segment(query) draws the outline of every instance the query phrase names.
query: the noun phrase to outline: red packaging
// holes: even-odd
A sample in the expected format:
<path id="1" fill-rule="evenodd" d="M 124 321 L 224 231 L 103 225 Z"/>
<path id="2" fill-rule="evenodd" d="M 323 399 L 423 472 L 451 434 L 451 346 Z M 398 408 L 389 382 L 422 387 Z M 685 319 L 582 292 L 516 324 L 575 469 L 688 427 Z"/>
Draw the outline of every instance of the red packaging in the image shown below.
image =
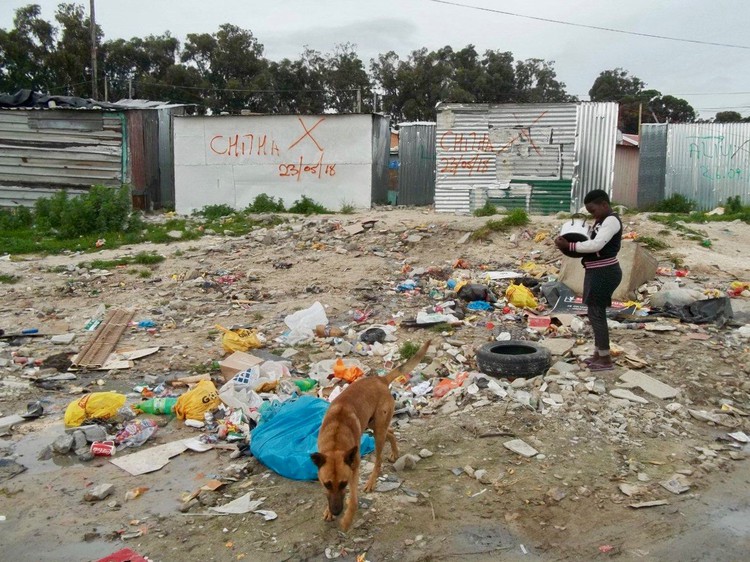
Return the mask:
<path id="1" fill-rule="evenodd" d="M 93 442 L 90 449 L 91 453 L 95 456 L 114 456 L 116 452 L 116 446 L 114 441 L 100 441 L 98 442 Z"/>

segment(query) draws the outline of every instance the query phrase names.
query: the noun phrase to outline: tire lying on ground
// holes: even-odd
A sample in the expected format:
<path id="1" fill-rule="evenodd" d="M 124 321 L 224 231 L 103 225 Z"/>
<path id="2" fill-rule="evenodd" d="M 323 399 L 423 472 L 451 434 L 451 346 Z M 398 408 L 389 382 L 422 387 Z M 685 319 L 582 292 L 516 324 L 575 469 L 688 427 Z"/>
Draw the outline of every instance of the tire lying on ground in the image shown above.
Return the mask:
<path id="1" fill-rule="evenodd" d="M 485 344 L 476 350 L 476 360 L 479 371 L 490 376 L 513 379 L 534 377 L 543 373 L 549 368 L 551 361 L 551 355 L 549 350 L 533 342 L 518 340 L 510 340 L 506 341 L 496 341 Z"/>

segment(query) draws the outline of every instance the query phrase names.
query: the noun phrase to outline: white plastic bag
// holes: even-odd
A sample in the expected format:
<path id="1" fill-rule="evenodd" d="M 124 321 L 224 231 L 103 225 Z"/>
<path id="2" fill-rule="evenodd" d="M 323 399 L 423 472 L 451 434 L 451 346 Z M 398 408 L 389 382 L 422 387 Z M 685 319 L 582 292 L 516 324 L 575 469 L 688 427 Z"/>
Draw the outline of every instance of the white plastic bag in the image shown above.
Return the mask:
<path id="1" fill-rule="evenodd" d="M 306 309 L 298 311 L 285 317 L 284 322 L 290 330 L 285 336 L 286 343 L 290 345 L 294 345 L 313 338 L 314 336 L 314 328 L 318 325 L 327 325 L 328 321 L 324 307 L 317 300 L 313 305 Z"/>

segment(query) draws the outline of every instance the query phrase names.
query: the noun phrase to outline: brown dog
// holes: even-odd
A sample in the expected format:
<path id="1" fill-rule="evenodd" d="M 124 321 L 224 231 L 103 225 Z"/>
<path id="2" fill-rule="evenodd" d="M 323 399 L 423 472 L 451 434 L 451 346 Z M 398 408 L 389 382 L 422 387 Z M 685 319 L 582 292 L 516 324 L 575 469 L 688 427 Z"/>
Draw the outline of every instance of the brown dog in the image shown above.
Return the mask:
<path id="1" fill-rule="evenodd" d="M 318 477 L 326 492 L 328 505 L 324 513 L 324 520 L 331 521 L 342 512 L 347 486 L 350 490 L 346 511 L 340 523 L 341 529 L 345 531 L 350 527 L 358 506 L 357 492 L 360 461 L 359 448 L 362 434 L 367 427 L 373 430 L 375 441 L 375 466 L 364 488 L 365 493 L 373 490 L 379 474 L 386 440 L 391 444 L 391 463 L 398 457 L 397 443 L 390 426 L 395 404 L 388 386 L 401 375 L 408 375 L 424 357 L 430 344 L 429 339 L 412 358 L 383 377 L 363 377 L 348 386 L 331 404 L 323 420 L 318 439 L 318 451 L 310 456 L 318 469 Z"/>

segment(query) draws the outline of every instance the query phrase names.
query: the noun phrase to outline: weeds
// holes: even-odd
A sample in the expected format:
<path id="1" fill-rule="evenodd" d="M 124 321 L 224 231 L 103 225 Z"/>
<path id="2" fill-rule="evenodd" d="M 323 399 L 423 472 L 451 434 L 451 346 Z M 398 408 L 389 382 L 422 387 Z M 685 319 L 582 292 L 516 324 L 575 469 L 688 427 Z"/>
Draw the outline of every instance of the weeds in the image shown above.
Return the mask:
<path id="1" fill-rule="evenodd" d="M 660 239 L 655 238 L 650 236 L 639 236 L 636 240 L 650 250 L 654 251 L 666 249 L 670 247 L 670 245 Z"/>
<path id="2" fill-rule="evenodd" d="M 5 284 L 14 284 L 20 281 L 20 277 L 14 275 L 6 274 L 0 274 L 0 283 Z"/>
<path id="3" fill-rule="evenodd" d="M 491 216 L 498 213 L 497 207 L 488 201 L 486 201 L 483 207 L 476 209 L 473 213 L 474 216 L 479 217 Z"/>
<path id="4" fill-rule="evenodd" d="M 696 205 L 695 202 L 680 194 L 674 194 L 666 199 L 661 201 L 654 205 L 653 211 L 671 213 L 681 213 L 685 214 L 693 211 Z"/>
<path id="5" fill-rule="evenodd" d="M 407 339 L 399 348 L 399 352 L 402 360 L 407 360 L 414 356 L 418 352 L 420 348 L 419 344 L 414 343 Z"/>
<path id="6" fill-rule="evenodd" d="M 208 205 L 196 213 L 201 216 L 202 216 L 208 220 L 215 220 L 220 218 L 226 216 L 230 215 L 234 213 L 234 209 L 230 206 L 226 204 L 219 204 L 215 205 Z"/>
<path id="7" fill-rule="evenodd" d="M 109 260 L 93 260 L 90 262 L 81 262 L 78 267 L 87 267 L 91 269 L 110 269 L 130 265 L 153 265 L 161 262 L 165 260 L 164 256 L 151 253 L 141 252 L 133 256 L 125 256 L 120 258 Z M 137 269 L 132 269 L 127 272 L 131 273 L 142 270 Z"/>
<path id="8" fill-rule="evenodd" d="M 256 197 L 251 205 L 247 207 L 246 211 L 252 213 L 266 213 L 270 212 L 272 213 L 285 212 L 285 209 L 283 199 L 279 198 L 278 203 L 273 196 L 269 196 L 265 194 L 261 194 Z"/>
<path id="9" fill-rule="evenodd" d="M 684 261 L 683 256 L 677 254 L 669 253 L 665 257 L 672 263 L 675 268 L 679 269 L 683 268 L 685 264 Z"/>
<path id="10" fill-rule="evenodd" d="M 471 236 L 471 240 L 486 240 L 494 232 L 502 232 L 507 231 L 510 227 L 524 226 L 529 223 L 529 217 L 525 210 L 521 209 L 514 209 L 506 215 L 500 220 L 490 220 L 482 227 L 473 232 Z"/>
<path id="11" fill-rule="evenodd" d="M 530 220 L 528 215 L 524 209 L 513 209 L 503 218 L 503 222 L 508 226 L 524 226 L 529 224 Z"/>
<path id="12" fill-rule="evenodd" d="M 74 238 L 85 235 L 127 231 L 133 227 L 129 223 L 132 210 L 130 189 L 127 185 L 117 189 L 95 185 L 85 194 L 70 198 L 65 190 L 59 192 L 50 198 L 37 200 L 35 204 L 35 225 L 41 230 L 54 230 L 59 238 Z"/>
<path id="13" fill-rule="evenodd" d="M 341 206 L 340 211 L 341 214 L 353 214 L 355 210 L 355 206 L 352 204 L 347 202 L 343 202 Z"/>
<path id="14" fill-rule="evenodd" d="M 328 209 L 304 195 L 303 195 L 300 200 L 295 201 L 293 205 L 287 210 L 291 213 L 294 213 L 307 215 L 316 214 L 326 214 L 331 212 Z"/>

